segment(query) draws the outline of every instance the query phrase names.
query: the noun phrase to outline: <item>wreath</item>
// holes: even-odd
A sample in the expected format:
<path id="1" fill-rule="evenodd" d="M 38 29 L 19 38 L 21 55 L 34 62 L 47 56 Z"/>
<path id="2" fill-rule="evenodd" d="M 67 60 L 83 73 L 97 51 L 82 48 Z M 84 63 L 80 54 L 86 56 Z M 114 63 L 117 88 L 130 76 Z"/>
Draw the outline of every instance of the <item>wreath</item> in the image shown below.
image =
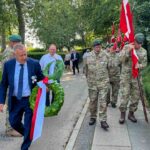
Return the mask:
<path id="1" fill-rule="evenodd" d="M 46 106 L 45 108 L 45 112 L 44 116 L 47 117 L 53 116 L 57 115 L 61 108 L 64 102 L 64 90 L 63 88 L 56 80 L 60 79 L 61 75 L 62 76 L 64 68 L 64 63 L 60 60 L 56 60 L 56 62 L 54 72 L 52 75 L 48 75 L 48 72 L 50 67 L 52 63 L 55 63 L 53 62 L 49 63 L 45 68 L 43 71 L 43 74 L 47 77 L 48 77 L 49 80 L 53 80 L 53 82 L 47 86 L 50 91 L 51 89 L 54 94 L 54 99 L 53 103 L 49 106 Z M 36 94 L 37 96 L 38 89 L 39 87 L 37 86 L 33 88 L 30 98 L 30 108 L 33 110 L 35 106 Z"/>

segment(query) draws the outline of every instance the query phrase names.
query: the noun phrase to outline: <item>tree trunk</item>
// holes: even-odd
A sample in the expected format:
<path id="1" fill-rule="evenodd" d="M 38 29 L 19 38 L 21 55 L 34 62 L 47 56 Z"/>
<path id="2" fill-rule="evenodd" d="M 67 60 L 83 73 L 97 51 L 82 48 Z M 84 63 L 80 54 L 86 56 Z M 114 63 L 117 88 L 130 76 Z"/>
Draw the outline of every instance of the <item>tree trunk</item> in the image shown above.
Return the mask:
<path id="1" fill-rule="evenodd" d="M 25 23 L 23 13 L 22 14 L 22 9 L 21 5 L 20 0 L 14 0 L 17 12 L 18 19 L 19 29 L 19 33 L 22 38 L 22 41 L 24 44 L 25 40 Z"/>
<path id="2" fill-rule="evenodd" d="M 2 32 L 2 52 L 5 50 L 6 46 L 6 40 L 5 29 L 3 27 Z"/>

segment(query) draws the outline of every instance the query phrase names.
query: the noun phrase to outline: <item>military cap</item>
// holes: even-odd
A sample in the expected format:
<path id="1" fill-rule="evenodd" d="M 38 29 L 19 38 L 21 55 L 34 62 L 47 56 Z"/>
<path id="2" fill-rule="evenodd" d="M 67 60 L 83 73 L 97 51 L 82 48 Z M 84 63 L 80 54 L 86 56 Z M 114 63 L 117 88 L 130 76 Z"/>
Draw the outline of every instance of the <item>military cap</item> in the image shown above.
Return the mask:
<path id="1" fill-rule="evenodd" d="M 97 39 L 93 41 L 93 46 L 101 45 L 102 43 L 102 41 L 98 39 Z"/>
<path id="2" fill-rule="evenodd" d="M 144 34 L 142 33 L 138 33 L 135 35 L 135 39 L 138 44 L 142 44 L 144 41 Z"/>
<path id="3" fill-rule="evenodd" d="M 22 39 L 20 35 L 16 35 L 14 34 L 10 36 L 9 39 L 10 41 L 15 42 L 21 42 Z"/>

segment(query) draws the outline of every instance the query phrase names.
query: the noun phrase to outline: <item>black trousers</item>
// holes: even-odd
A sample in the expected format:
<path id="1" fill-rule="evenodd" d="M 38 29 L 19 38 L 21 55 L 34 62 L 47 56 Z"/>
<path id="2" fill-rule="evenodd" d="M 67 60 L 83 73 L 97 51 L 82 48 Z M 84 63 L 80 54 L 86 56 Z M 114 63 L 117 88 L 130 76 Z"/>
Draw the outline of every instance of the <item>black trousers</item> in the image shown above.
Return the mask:
<path id="1" fill-rule="evenodd" d="M 75 74 L 75 67 L 77 70 L 79 74 L 79 72 L 78 61 L 73 61 L 73 68 L 72 66 L 73 70 L 73 74 Z"/>
<path id="2" fill-rule="evenodd" d="M 46 94 L 46 105 L 47 107 L 50 106 L 50 101 L 49 98 L 50 94 L 49 90 Z M 52 98 L 51 103 L 55 102 L 54 101 L 54 95 L 55 97 L 54 92 L 52 92 Z M 60 83 L 60 79 L 57 79 L 57 82 Z"/>
<path id="3" fill-rule="evenodd" d="M 24 136 L 24 138 L 21 148 L 21 150 L 28 150 L 29 146 L 31 145 L 30 134 L 31 124 L 32 118 L 32 114 L 33 114 L 31 109 L 30 106 L 29 101 L 29 97 L 22 98 L 21 100 L 17 100 L 17 98 L 16 97 L 12 97 L 12 108 L 10 112 L 9 113 L 9 120 L 12 127 L 13 128 Z M 22 122 L 23 114 L 24 116 L 24 125 Z"/>

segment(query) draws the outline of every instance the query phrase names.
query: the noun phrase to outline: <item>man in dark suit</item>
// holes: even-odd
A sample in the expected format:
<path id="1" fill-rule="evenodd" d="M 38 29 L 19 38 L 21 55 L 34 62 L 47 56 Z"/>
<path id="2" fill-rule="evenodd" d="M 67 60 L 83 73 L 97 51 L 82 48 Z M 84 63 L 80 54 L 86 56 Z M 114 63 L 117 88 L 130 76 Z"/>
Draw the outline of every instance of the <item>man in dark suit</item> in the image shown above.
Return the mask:
<path id="1" fill-rule="evenodd" d="M 73 68 L 72 66 L 73 70 L 73 74 L 75 75 L 75 68 L 76 68 L 79 74 L 79 69 L 78 65 L 79 61 L 79 53 L 78 53 L 74 50 L 73 49 L 71 56 L 71 60 L 73 64 Z"/>
<path id="2" fill-rule="evenodd" d="M 32 81 L 32 77 L 36 77 L 38 82 L 44 78 L 44 77 L 42 73 L 41 68 L 38 62 L 30 58 L 27 58 L 27 53 L 25 48 L 23 44 L 18 44 L 14 46 L 14 48 L 15 58 L 8 61 L 4 64 L 2 79 L 0 86 L 0 112 L 2 112 L 4 107 L 7 90 L 8 86 L 9 88 L 8 99 L 9 119 L 10 123 L 13 128 L 24 136 L 24 140 L 21 147 L 21 150 L 28 150 L 29 146 L 31 145 L 30 134 L 31 123 L 32 117 L 32 111 L 30 108 L 29 101 L 29 97 L 31 93 L 32 89 L 35 85 L 35 82 L 33 85 Z M 22 124 L 22 120 L 24 114 L 24 124 Z"/>

